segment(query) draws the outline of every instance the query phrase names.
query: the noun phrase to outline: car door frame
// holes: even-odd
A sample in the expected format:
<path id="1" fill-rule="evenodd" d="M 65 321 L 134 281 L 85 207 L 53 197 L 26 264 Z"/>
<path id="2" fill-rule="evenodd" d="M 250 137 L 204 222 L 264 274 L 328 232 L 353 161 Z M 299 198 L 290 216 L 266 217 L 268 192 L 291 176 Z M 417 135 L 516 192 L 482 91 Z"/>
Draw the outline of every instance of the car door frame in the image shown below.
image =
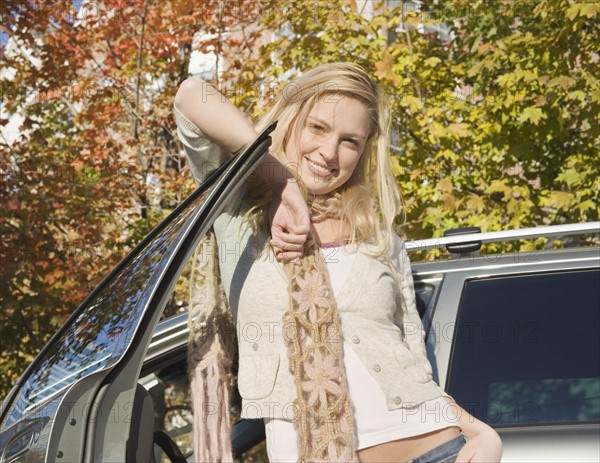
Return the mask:
<path id="1" fill-rule="evenodd" d="M 203 196 L 201 204 L 187 216 L 180 229 L 175 232 L 180 239 L 165 250 L 160 267 L 144 281 L 142 300 L 144 304 L 131 339 L 118 340 L 127 344 L 125 350 L 115 363 L 81 378 L 43 403 L 46 415 L 26 418 L 32 422 L 42 423 L 42 429 L 23 435 L 28 444 L 19 455 L 25 456 L 25 451 L 34 451 L 37 460 L 50 461 L 109 461 L 122 462 L 126 460 L 126 442 L 132 425 L 130 412 L 140 371 L 153 333 L 176 282 L 201 238 L 205 235 L 227 202 L 261 162 L 271 143 L 269 135 L 276 127 L 275 122 L 268 127 L 243 152 L 220 167 L 140 243 L 92 292 L 58 331 L 26 370 L 3 403 L 0 412 L 0 442 L 8 445 L 31 427 L 29 421 L 24 427 L 17 421 L 5 427 L 4 423 L 20 390 L 48 352 L 53 343 L 58 342 L 98 293 L 117 277 L 122 269 L 178 217 Z M 114 420 L 115 406 L 125 414 Z"/>

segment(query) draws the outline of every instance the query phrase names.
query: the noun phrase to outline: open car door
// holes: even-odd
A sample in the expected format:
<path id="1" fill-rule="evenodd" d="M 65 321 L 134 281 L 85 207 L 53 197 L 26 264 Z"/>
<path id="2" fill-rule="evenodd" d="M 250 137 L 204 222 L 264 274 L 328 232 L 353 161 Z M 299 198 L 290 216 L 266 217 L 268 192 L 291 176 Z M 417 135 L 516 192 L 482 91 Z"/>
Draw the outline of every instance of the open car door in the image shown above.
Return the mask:
<path id="1" fill-rule="evenodd" d="M 201 238 L 205 235 L 228 200 L 254 170 L 267 152 L 271 142 L 268 134 L 275 128 L 273 123 L 242 153 L 219 168 L 189 197 L 142 241 L 88 297 L 54 336 L 17 382 L 0 409 L 0 462 L 124 462 L 137 460 L 126 447 L 134 427 L 140 425 L 134 402 L 137 382 L 148 345 L 175 283 Z"/>

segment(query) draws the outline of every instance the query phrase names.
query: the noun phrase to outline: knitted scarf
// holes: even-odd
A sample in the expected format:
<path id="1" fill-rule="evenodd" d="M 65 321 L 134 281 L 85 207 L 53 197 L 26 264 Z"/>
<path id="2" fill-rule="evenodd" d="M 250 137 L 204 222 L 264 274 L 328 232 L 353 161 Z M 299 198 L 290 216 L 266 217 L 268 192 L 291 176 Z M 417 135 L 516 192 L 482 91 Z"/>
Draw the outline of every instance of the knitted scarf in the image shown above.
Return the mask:
<path id="1" fill-rule="evenodd" d="M 318 245 L 310 240 L 305 246 L 303 257 L 284 264 L 288 280 L 289 306 L 283 317 L 290 372 L 294 378 L 296 393 L 294 404 L 294 424 L 298 437 L 298 462 L 347 462 L 358 461 L 353 446 L 353 419 L 342 354 L 341 328 L 338 311 L 326 268 Z M 190 339 L 188 358 L 194 419 L 194 451 L 198 462 L 232 461 L 231 440 L 231 419 L 229 405 L 234 379 L 232 372 L 235 344 L 233 321 L 221 282 L 218 265 L 217 246 L 213 233 L 202 241 L 194 255 L 191 275 L 189 323 Z M 330 196 L 314 200 L 311 205 L 312 221 L 319 222 L 331 217 L 340 218 L 339 196 Z"/>

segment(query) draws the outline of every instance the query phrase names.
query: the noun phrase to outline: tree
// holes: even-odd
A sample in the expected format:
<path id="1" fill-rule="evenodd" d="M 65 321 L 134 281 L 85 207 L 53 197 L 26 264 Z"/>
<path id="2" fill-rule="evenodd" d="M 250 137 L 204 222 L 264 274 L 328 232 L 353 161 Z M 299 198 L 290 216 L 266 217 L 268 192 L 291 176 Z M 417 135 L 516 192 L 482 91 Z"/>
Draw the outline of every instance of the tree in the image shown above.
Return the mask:
<path id="1" fill-rule="evenodd" d="M 508 212 L 507 225 L 531 225 L 598 220 L 599 127 L 597 121 L 600 97 L 600 86 L 594 74 L 599 57 L 595 44 L 598 39 L 598 29 L 595 20 L 600 11 L 600 6 L 596 3 L 561 0 L 529 1 L 447 2 L 441 12 L 446 20 L 455 22 L 455 60 L 465 64 L 463 82 L 474 89 L 482 119 L 496 126 L 481 133 L 482 142 L 498 149 L 499 161 L 508 175 L 492 178 L 480 187 L 482 197 L 503 198 Z"/>
<path id="2" fill-rule="evenodd" d="M 176 139 L 172 108 L 174 95 L 180 82 L 187 77 L 191 53 L 215 50 L 222 60 L 231 54 L 240 59 L 252 48 L 255 33 L 243 31 L 251 17 L 239 20 L 247 2 L 131 1 L 108 0 L 100 2 L 5 2 L 1 11 L 3 30 L 9 37 L 0 67 L 3 106 L 3 127 L 16 117 L 24 118 L 17 140 L 1 139 L 2 196 L 6 199 L 1 218 L 0 323 L 1 328 L 0 397 L 4 397 L 22 370 L 86 295 L 134 245 L 191 192 L 195 185 L 185 164 L 185 157 Z M 184 309 L 187 291 L 184 280 L 177 288 L 167 312 L 171 314 Z"/>
<path id="3" fill-rule="evenodd" d="M 421 6 L 414 2 L 317 2 L 193 1 L 108 0 L 82 3 L 76 12 L 72 2 L 19 2 L 7 0 L 1 10 L 3 30 L 9 37 L 0 66 L 4 126 L 17 115 L 23 116 L 21 134 L 15 141 L 0 139 L 3 199 L 0 286 L 0 396 L 4 396 L 22 369 L 81 300 L 109 269 L 194 187 L 175 135 L 171 109 L 177 86 L 187 75 L 192 51 L 216 52 L 216 84 L 245 111 L 258 117 L 289 76 L 327 61 L 355 61 L 379 80 L 391 103 L 394 133 L 391 151 L 407 214 L 405 232 L 411 239 L 438 236 L 446 229 L 472 224 L 488 230 L 598 219 L 598 81 L 593 72 L 598 61 L 597 3 L 556 0 L 440 1 Z M 185 282 L 178 287 L 169 313 L 185 308 Z M 257 47 L 265 31 L 274 37 Z"/>
<path id="4" fill-rule="evenodd" d="M 412 238 L 440 237 L 443 230 L 463 226 L 479 226 L 485 231 L 569 222 L 598 220 L 597 202 L 599 170 L 597 119 L 599 88 L 592 71 L 599 58 L 593 45 L 599 37 L 592 22 L 599 12 L 597 3 L 543 0 L 538 1 L 447 1 L 427 9 L 413 2 L 399 2 L 396 8 L 386 7 L 384 2 L 360 3 L 373 8 L 368 14 L 354 2 L 336 1 L 315 3 L 313 8 L 301 14 L 286 2 L 273 2 L 263 18 L 266 29 L 280 31 L 279 38 L 263 47 L 259 58 L 249 64 L 256 76 L 277 81 L 291 70 L 301 72 L 323 62 L 348 61 L 359 63 L 377 77 L 390 99 L 394 123 L 393 158 L 407 213 L 406 233 Z"/>

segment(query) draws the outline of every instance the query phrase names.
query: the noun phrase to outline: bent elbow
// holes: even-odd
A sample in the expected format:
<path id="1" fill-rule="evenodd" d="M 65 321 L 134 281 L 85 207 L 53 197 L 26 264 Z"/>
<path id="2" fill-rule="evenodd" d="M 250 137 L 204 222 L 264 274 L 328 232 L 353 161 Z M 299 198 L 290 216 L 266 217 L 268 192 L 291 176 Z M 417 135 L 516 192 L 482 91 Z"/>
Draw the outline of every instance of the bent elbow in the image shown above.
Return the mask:
<path id="1" fill-rule="evenodd" d="M 186 105 L 189 105 L 193 101 L 197 101 L 197 97 L 202 94 L 203 87 L 206 83 L 200 78 L 190 76 L 181 83 L 174 97 L 174 105 L 180 110 L 185 110 Z"/>

